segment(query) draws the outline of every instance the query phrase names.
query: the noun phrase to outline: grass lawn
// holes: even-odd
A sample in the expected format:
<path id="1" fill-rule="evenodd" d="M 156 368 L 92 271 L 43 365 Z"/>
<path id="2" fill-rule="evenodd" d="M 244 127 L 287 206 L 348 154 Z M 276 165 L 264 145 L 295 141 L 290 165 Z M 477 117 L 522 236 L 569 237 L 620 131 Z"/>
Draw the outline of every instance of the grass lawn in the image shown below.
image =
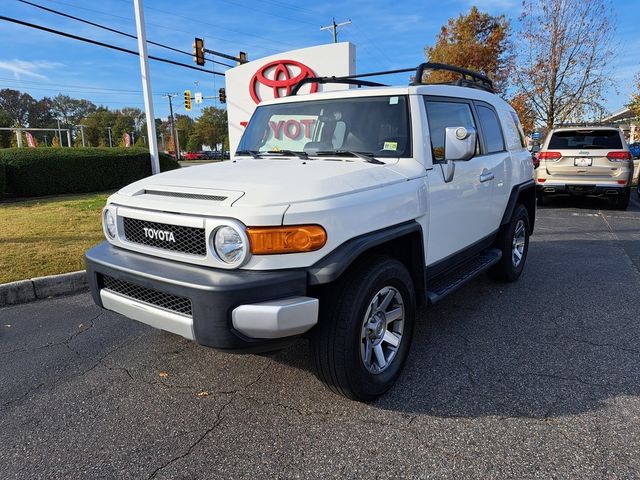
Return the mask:
<path id="1" fill-rule="evenodd" d="M 104 239 L 100 215 L 109 193 L 96 193 L 91 194 L 60 196 L 33 200 L 0 203 L 0 283 L 80 270 L 84 269 L 83 253 L 89 248 Z"/>

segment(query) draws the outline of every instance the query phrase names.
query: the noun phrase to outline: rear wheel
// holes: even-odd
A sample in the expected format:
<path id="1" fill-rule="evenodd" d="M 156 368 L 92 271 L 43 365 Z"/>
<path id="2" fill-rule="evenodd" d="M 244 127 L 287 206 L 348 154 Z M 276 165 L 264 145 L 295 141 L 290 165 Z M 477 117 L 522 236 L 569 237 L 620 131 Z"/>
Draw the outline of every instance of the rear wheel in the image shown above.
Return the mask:
<path id="1" fill-rule="evenodd" d="M 515 209 L 510 222 L 501 231 L 496 242 L 496 247 L 500 249 L 502 253 L 502 257 L 500 261 L 487 271 L 488 276 L 494 280 L 506 282 L 512 282 L 518 279 L 521 274 L 525 264 L 528 251 L 529 242 L 530 226 L 528 211 L 522 204 L 518 204 Z"/>
<path id="2" fill-rule="evenodd" d="M 622 195 L 615 196 L 611 200 L 611 208 L 618 210 L 626 210 L 630 201 L 630 189 L 626 189 Z"/>
<path id="3" fill-rule="evenodd" d="M 415 319 L 415 295 L 411 278 L 403 264 L 391 258 L 382 256 L 371 256 L 363 259 L 321 297 L 321 318 L 311 337 L 311 347 L 319 378 L 334 392 L 358 401 L 371 401 L 383 394 L 393 385 L 399 376 L 409 352 Z"/>

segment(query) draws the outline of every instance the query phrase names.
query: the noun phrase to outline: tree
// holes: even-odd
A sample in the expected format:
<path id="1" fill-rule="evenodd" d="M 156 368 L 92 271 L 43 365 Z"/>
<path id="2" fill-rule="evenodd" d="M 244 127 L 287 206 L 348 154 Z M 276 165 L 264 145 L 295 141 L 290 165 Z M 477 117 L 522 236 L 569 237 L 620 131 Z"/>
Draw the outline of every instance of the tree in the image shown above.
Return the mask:
<path id="1" fill-rule="evenodd" d="M 202 108 L 202 113 L 196 120 L 193 129 L 193 134 L 198 138 L 200 142 L 215 148 L 218 143 L 224 143 L 228 133 L 227 118 L 226 111 L 212 106 Z"/>
<path id="2" fill-rule="evenodd" d="M 0 109 L 5 111 L 9 115 L 12 120 L 13 125 L 28 126 L 29 120 L 29 110 L 37 101 L 27 93 L 22 93 L 16 90 L 8 89 L 2 89 L 0 92 Z"/>
<path id="3" fill-rule="evenodd" d="M 55 124 L 54 117 L 52 110 L 52 100 L 45 96 L 44 98 L 29 104 L 27 113 L 28 117 L 28 125 L 31 127 L 44 128 L 51 127 Z"/>
<path id="4" fill-rule="evenodd" d="M 51 109 L 54 117 L 60 119 L 64 125 L 76 125 L 80 123 L 81 119 L 91 112 L 95 111 L 97 107 L 90 101 L 83 99 L 74 99 L 66 95 L 60 94 L 51 99 Z"/>
<path id="5" fill-rule="evenodd" d="M 7 148 L 11 146 L 11 139 L 13 132 L 10 131 L 0 130 L 0 148 Z M 0 110 L 0 127 L 4 127 L 4 128 L 13 126 L 14 121 L 8 113 L 4 110 Z"/>
<path id="6" fill-rule="evenodd" d="M 532 103 L 527 95 L 521 92 L 516 94 L 508 101 L 517 113 L 526 134 L 532 133 L 535 129 L 536 113 L 533 107 Z"/>
<path id="7" fill-rule="evenodd" d="M 604 111 L 604 101 L 603 94 L 608 87 L 614 85 L 608 72 L 614 56 L 611 45 L 614 25 L 610 18 L 610 5 L 604 0 L 525 0 L 520 18 L 521 31 L 515 80 L 518 88 L 530 98 L 538 119 L 550 128 L 555 124 L 592 116 Z"/>
<path id="8" fill-rule="evenodd" d="M 188 141 L 190 137 L 193 130 L 194 124 L 194 120 L 190 117 L 186 115 L 176 114 L 175 117 L 175 127 L 177 130 L 178 139 L 181 150 L 188 150 Z M 197 150 L 201 150 L 198 147 Z"/>
<path id="9" fill-rule="evenodd" d="M 477 7 L 473 6 L 467 15 L 462 14 L 457 18 L 451 18 L 446 25 L 442 26 L 434 46 L 425 48 L 425 55 L 429 61 L 453 65 L 482 73 L 493 79 L 496 91 L 504 91 L 507 86 L 512 64 L 511 44 L 509 38 L 510 24 L 504 15 L 494 16 L 479 11 Z M 432 83 L 446 82 L 458 79 L 460 76 L 447 72 L 433 71 L 425 81 Z"/>

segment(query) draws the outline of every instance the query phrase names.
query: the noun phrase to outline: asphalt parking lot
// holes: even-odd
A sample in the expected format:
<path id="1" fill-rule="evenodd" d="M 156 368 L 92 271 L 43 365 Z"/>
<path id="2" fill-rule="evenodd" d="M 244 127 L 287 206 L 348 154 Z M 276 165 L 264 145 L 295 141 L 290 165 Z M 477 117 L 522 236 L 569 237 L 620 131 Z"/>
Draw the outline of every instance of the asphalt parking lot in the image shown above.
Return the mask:
<path id="1" fill-rule="evenodd" d="M 98 309 L 86 294 L 0 309 L 0 478 L 399 478 L 473 477 L 478 478 L 639 478 L 640 474 L 640 207 L 635 201 L 627 212 L 611 211 L 597 201 L 561 201 L 538 210 L 538 222 L 523 277 L 516 284 L 498 285 L 482 277 L 421 316 L 409 361 L 401 380 L 389 394 L 367 406 L 331 394 L 315 379 L 305 340 L 284 351 L 263 356 L 223 354 Z"/>

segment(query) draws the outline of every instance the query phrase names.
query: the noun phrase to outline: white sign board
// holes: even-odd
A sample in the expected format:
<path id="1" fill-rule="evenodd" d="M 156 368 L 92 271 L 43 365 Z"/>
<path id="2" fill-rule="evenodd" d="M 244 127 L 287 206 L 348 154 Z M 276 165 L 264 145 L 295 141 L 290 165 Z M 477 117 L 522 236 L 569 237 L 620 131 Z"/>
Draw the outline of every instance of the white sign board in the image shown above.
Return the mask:
<path id="1" fill-rule="evenodd" d="M 230 147 L 231 153 L 235 152 L 245 127 L 256 107 L 261 101 L 288 96 L 295 84 L 307 77 L 338 76 L 354 75 L 356 71 L 356 62 L 355 45 L 347 42 L 306 48 L 282 53 L 250 62 L 225 71 L 225 81 Z M 342 90 L 350 87 L 349 85 L 339 84 L 309 84 L 302 87 L 298 95 L 320 91 Z M 290 128 L 295 128 L 295 125 L 285 125 Z"/>

